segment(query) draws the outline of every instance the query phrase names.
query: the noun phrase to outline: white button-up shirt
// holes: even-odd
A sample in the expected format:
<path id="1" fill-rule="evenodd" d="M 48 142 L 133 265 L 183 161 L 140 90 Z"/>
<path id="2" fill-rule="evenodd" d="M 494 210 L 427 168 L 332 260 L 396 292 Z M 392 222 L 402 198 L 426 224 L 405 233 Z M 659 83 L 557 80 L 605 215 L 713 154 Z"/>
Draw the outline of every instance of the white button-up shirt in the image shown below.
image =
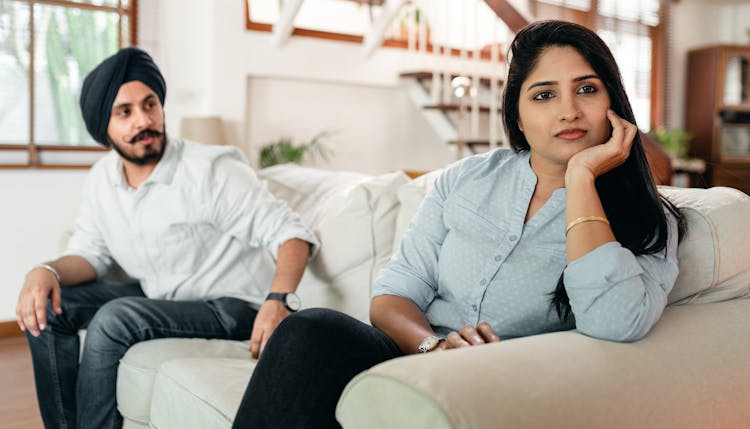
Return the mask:
<path id="1" fill-rule="evenodd" d="M 122 163 L 114 151 L 105 156 L 92 167 L 85 184 L 79 218 L 65 254 L 82 256 L 95 268 L 98 277 L 105 276 L 115 260 L 132 278 L 139 280 L 144 293 L 151 298 L 181 300 L 204 300 L 222 297 L 234 297 L 259 305 L 264 301 L 275 273 L 275 259 L 278 246 L 293 237 L 312 243 L 311 256 L 318 248 L 318 240 L 283 201 L 274 198 L 252 170 L 239 150 L 233 147 L 204 145 L 170 138 L 162 158 L 148 179 L 137 189 L 130 187 L 125 180 Z"/>

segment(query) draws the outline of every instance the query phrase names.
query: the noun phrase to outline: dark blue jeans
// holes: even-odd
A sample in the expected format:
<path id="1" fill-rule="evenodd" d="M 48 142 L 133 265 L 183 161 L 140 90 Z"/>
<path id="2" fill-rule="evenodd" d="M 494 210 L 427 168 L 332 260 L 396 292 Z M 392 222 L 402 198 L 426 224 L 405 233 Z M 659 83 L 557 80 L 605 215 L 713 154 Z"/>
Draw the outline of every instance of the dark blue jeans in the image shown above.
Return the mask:
<path id="1" fill-rule="evenodd" d="M 223 298 L 207 301 L 178 301 L 147 299 L 138 284 L 122 284 L 88 283 L 82 285 L 62 288 L 61 295 L 62 314 L 56 316 L 48 304 L 47 327 L 37 338 L 27 334 L 32 356 L 37 394 L 41 413 L 46 428 L 119 429 L 122 425 L 122 418 L 116 409 L 116 382 L 119 362 L 130 346 L 138 342 L 159 338 L 174 337 L 215 338 L 241 340 L 249 339 L 256 312 L 247 302 L 233 298 Z M 79 364 L 79 329 L 87 329 Z"/>
<path id="2" fill-rule="evenodd" d="M 402 355 L 398 347 L 389 337 L 379 330 L 342 313 L 327 309 L 311 309 L 301 311 L 286 318 L 277 328 L 269 340 L 254 370 L 234 421 L 233 429 L 296 428 L 326 429 L 340 427 L 335 418 L 335 407 L 346 384 L 359 373 L 377 364 Z"/>

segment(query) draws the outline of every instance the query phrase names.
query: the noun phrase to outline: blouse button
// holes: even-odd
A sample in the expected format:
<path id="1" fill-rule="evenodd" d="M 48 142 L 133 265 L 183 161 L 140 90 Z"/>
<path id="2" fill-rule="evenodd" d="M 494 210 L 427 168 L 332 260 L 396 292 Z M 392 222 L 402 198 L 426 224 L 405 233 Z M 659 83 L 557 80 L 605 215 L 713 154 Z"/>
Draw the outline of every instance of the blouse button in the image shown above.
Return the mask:
<path id="1" fill-rule="evenodd" d="M 509 240 L 513 242 L 517 240 L 517 236 L 515 235 L 511 235 L 509 238 Z"/>

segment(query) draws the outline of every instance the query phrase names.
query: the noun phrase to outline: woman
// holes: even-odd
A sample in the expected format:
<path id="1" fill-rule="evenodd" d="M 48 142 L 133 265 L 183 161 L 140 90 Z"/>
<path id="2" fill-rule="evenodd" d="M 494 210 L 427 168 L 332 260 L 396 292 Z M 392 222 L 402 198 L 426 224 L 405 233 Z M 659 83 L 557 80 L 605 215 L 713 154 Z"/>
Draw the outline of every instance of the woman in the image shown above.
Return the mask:
<path id="1" fill-rule="evenodd" d="M 371 306 L 371 327 L 333 310 L 313 309 L 287 317 L 272 336 L 255 370 L 235 421 L 235 427 L 271 427 L 320 428 L 337 427 L 333 411 L 344 386 L 358 373 L 378 363 L 400 355 L 479 345 L 514 337 L 575 328 L 586 335 L 614 341 L 634 341 L 644 337 L 660 317 L 678 273 L 676 255 L 681 216 L 673 206 L 659 196 L 649 172 L 633 115 L 613 56 L 598 36 L 584 27 L 560 21 L 535 22 L 518 33 L 512 45 L 508 79 L 504 95 L 504 118 L 513 150 L 500 150 L 466 159 L 446 169 L 424 201 L 403 238 L 400 249 L 380 273 L 374 285 Z"/>

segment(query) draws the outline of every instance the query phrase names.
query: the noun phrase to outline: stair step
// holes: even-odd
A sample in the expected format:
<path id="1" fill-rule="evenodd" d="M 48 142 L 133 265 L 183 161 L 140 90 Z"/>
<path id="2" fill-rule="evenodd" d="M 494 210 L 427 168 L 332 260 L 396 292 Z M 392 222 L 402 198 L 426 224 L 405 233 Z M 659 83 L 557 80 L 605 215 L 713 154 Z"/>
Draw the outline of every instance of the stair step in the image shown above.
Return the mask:
<path id="1" fill-rule="evenodd" d="M 415 71 L 413 72 L 405 72 L 398 75 L 402 78 L 411 78 L 415 79 L 419 81 L 430 80 L 433 78 L 433 72 L 429 71 Z M 482 86 L 489 87 L 492 78 L 484 76 L 480 76 L 480 82 Z M 451 74 L 451 79 L 463 75 L 459 74 Z M 503 79 L 497 79 L 501 86 L 504 82 Z M 467 77 L 472 78 L 470 75 L 466 75 Z"/>
<path id="2" fill-rule="evenodd" d="M 450 103 L 446 104 L 442 104 L 424 105 L 423 108 L 426 109 L 439 110 L 444 112 L 459 111 L 460 107 L 459 103 Z M 485 105 L 479 105 L 479 111 L 483 113 L 490 113 L 490 107 Z M 467 113 L 471 111 L 471 106 L 467 104 L 466 109 Z M 502 110 L 499 106 L 496 111 L 501 112 Z"/>

